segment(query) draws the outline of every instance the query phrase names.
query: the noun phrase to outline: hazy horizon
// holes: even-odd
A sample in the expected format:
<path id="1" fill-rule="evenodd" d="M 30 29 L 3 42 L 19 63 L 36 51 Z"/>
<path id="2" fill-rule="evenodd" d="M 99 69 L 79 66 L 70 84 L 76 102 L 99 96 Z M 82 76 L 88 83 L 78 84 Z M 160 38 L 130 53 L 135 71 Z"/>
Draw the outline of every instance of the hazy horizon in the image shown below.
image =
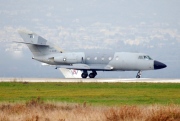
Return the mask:
<path id="1" fill-rule="evenodd" d="M 80 0 L 74 1 L 70 0 L 64 1 L 57 1 L 53 0 L 51 1 L 45 0 L 41 1 L 31 0 L 27 1 L 21 0 L 16 1 L 8 0 L 4 1 L 0 0 L 0 22 L 1 20 L 0 29 L 0 52 L 1 56 L 0 65 L 0 77 L 40 77 L 45 78 L 49 77 L 54 78 L 63 78 L 62 74 L 52 66 L 42 66 L 41 63 L 31 59 L 32 55 L 28 48 L 22 44 L 13 43 L 12 41 L 22 41 L 17 31 L 20 30 L 30 30 L 40 35 L 58 46 L 64 50 L 69 51 L 100 51 L 104 50 L 108 51 L 131 52 L 139 52 L 146 53 L 156 60 L 158 60 L 166 64 L 167 68 L 161 70 L 149 71 L 145 71 L 141 74 L 143 78 L 180 78 L 179 70 L 180 66 L 180 6 L 180 1 L 176 0 L 168 1 L 170 0 L 161 0 L 157 1 L 153 0 L 106 0 L 96 0 L 88 1 Z M 98 72 L 97 78 L 134 78 L 137 72 Z"/>

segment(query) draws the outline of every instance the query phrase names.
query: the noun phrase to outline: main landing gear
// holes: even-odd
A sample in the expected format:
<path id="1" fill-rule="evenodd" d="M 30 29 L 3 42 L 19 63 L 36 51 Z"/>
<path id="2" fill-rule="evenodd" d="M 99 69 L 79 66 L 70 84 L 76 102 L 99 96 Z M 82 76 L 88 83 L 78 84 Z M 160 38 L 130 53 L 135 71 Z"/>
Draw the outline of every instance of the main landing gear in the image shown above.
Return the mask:
<path id="1" fill-rule="evenodd" d="M 83 73 L 81 75 L 82 78 L 87 78 L 88 74 L 87 70 L 83 70 Z"/>
<path id="2" fill-rule="evenodd" d="M 87 78 L 88 74 L 87 70 L 83 70 L 83 73 L 81 75 L 82 78 Z M 97 74 L 97 72 L 93 70 L 92 73 L 89 74 L 89 78 L 94 78 Z"/>
<path id="3" fill-rule="evenodd" d="M 140 78 L 141 76 L 141 71 L 137 71 L 139 72 L 137 73 L 136 78 Z"/>
<path id="4" fill-rule="evenodd" d="M 93 70 L 92 73 L 89 74 L 89 78 L 94 78 L 97 74 L 97 72 Z"/>

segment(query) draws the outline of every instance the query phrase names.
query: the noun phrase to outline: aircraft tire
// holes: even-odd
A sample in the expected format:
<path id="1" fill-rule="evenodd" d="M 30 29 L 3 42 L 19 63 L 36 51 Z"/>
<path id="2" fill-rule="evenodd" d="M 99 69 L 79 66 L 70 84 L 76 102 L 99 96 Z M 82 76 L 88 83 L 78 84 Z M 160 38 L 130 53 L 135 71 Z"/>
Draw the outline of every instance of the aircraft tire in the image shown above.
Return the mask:
<path id="1" fill-rule="evenodd" d="M 90 73 L 89 76 L 89 78 L 94 78 L 95 76 L 95 74 L 94 73 Z"/>
<path id="2" fill-rule="evenodd" d="M 87 78 L 88 74 L 86 73 L 82 73 L 81 76 L 83 78 Z"/>
<path id="3" fill-rule="evenodd" d="M 136 78 L 140 78 L 140 75 L 137 75 Z"/>

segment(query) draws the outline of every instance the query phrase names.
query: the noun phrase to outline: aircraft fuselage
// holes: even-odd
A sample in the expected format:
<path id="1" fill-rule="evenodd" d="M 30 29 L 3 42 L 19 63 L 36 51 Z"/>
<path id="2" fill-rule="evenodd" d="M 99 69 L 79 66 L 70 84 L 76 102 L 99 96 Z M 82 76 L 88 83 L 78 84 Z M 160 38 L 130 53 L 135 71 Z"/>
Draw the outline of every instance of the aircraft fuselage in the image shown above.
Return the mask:
<path id="1" fill-rule="evenodd" d="M 112 53 L 114 52 L 108 53 L 102 53 L 98 52 L 94 53 L 74 52 L 66 52 L 64 53 L 59 53 L 47 55 L 43 56 L 33 57 L 33 59 L 49 64 L 54 65 L 66 65 L 66 68 L 68 65 L 70 69 L 73 64 L 86 64 L 91 66 L 95 66 L 98 68 L 96 69 L 86 69 L 89 70 L 95 70 L 106 71 L 110 70 L 119 71 L 132 71 L 147 70 L 151 70 L 163 68 L 167 65 L 164 64 L 159 62 L 159 65 L 157 65 L 157 61 L 154 60 L 150 58 L 147 54 L 139 53 L 122 52 L 118 52 Z M 101 67 L 104 67 L 108 65 L 111 68 L 107 69 L 98 69 Z"/>
<path id="2" fill-rule="evenodd" d="M 36 34 L 31 32 L 19 31 L 20 36 L 23 38 L 24 42 L 18 42 L 26 44 L 32 53 L 34 57 L 32 58 L 38 61 L 52 65 L 56 65 L 56 68 L 62 68 L 78 70 L 82 70 L 83 72 L 81 76 L 82 78 L 86 78 L 88 75 L 90 78 L 94 78 L 97 74 L 96 70 L 97 71 L 138 71 L 137 78 L 140 78 L 142 69 L 143 70 L 151 70 L 164 68 L 167 66 L 166 65 L 160 62 L 156 61 L 152 59 L 146 54 L 141 53 L 121 52 L 111 52 L 107 51 L 101 52 L 64 52 L 42 37 Z M 89 75 L 87 71 L 92 71 Z"/>

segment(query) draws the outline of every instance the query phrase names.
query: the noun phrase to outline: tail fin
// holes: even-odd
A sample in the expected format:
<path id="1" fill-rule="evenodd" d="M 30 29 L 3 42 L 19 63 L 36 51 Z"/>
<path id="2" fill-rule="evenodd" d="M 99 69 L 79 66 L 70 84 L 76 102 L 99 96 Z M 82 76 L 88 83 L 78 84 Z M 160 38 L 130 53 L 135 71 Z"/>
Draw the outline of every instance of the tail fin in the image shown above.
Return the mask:
<path id="1" fill-rule="evenodd" d="M 53 52 L 55 53 L 58 52 L 62 52 L 62 50 L 61 49 L 57 49 L 54 45 L 53 47 L 53 44 L 47 41 L 47 40 L 40 36 L 35 33 L 31 32 L 23 31 L 18 31 L 21 37 L 23 38 L 24 42 L 19 42 L 22 43 L 27 44 L 27 45 L 35 57 L 37 56 L 41 56 L 49 54 Z"/>

